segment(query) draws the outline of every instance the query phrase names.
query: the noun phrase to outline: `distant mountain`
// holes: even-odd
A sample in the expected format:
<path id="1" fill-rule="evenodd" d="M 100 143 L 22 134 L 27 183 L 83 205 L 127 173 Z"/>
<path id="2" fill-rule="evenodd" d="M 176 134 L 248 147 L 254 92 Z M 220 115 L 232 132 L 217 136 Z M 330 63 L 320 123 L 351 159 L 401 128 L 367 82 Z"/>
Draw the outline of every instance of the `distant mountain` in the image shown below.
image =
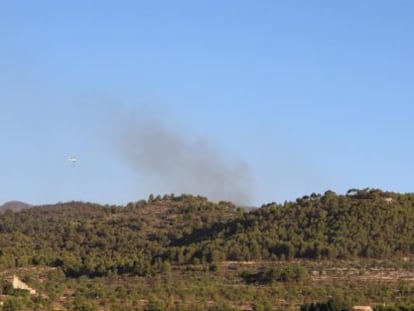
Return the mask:
<path id="1" fill-rule="evenodd" d="M 31 205 L 23 202 L 17 201 L 10 201 L 0 206 L 0 212 L 3 212 L 7 210 L 10 210 L 14 212 L 17 212 L 31 207 Z"/>

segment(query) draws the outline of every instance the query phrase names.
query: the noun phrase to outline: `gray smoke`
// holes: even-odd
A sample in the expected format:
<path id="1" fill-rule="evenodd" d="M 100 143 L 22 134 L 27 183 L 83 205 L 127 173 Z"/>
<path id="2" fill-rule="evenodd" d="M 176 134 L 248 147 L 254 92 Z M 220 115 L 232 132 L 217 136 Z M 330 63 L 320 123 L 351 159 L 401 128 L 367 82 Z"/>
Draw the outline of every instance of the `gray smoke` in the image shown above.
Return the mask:
<path id="1" fill-rule="evenodd" d="M 198 138 L 188 139 L 177 131 L 169 128 L 163 121 L 139 120 L 129 121 L 127 126 L 123 125 L 124 129 L 121 134 L 121 149 L 123 154 L 135 170 L 144 177 L 154 179 L 170 192 L 178 194 L 185 193 L 205 196 L 214 201 L 224 200 L 231 201 L 237 204 L 246 205 L 250 203 L 250 196 L 252 181 L 248 165 L 241 161 L 228 161 L 217 148 L 213 146 L 205 139 Z"/>

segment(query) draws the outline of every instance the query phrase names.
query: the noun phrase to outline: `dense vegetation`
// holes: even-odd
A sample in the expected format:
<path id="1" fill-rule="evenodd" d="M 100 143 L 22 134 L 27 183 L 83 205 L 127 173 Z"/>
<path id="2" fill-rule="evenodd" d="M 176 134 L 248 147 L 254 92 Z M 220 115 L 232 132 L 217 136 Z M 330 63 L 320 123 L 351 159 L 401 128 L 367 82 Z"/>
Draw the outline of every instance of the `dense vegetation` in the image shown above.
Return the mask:
<path id="1" fill-rule="evenodd" d="M 336 301 L 332 299 L 331 299 L 326 302 L 321 302 L 315 303 L 305 304 L 301 306 L 300 311 L 351 311 L 352 307 L 348 304 L 346 302 L 340 301 Z"/>
<path id="2" fill-rule="evenodd" d="M 351 190 L 345 195 L 338 195 L 331 191 L 302 197 L 293 202 L 267 204 L 258 209 L 246 211 L 228 202 L 213 203 L 200 196 L 182 195 L 151 196 L 146 200 L 130 203 L 125 206 L 106 206 L 82 202 L 71 202 L 35 207 L 18 212 L 7 211 L 0 214 L 0 270 L 4 271 L 34 266 L 52 269 L 63 280 L 86 278 L 112 278 L 135 277 L 153 280 L 159 277 L 182 276 L 195 269 L 199 275 L 204 275 L 203 283 L 209 284 L 208 277 L 223 275 L 234 283 L 258 287 L 264 286 L 273 287 L 285 283 L 305 289 L 310 280 L 311 267 L 296 263 L 312 260 L 332 262 L 348 260 L 397 260 L 411 257 L 414 252 L 414 195 L 393 193 L 375 189 Z M 234 273 L 223 272 L 226 262 L 256 262 L 252 269 L 236 268 Z M 411 269 L 411 260 L 405 266 Z M 220 300 L 217 295 L 211 301 Z M 231 307 L 214 305 L 223 308 Z"/>

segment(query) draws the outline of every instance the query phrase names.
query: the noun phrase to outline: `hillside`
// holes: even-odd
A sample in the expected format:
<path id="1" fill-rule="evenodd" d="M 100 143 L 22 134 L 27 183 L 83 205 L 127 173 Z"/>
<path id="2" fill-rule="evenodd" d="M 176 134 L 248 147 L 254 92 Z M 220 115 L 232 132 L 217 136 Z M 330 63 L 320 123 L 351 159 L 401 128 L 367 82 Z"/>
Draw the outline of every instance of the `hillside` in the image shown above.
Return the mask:
<path id="1" fill-rule="evenodd" d="M 376 189 L 351 190 L 345 195 L 338 195 L 330 191 L 302 197 L 293 202 L 265 204 L 257 210 L 246 211 L 228 202 L 213 203 L 203 197 L 187 195 L 176 196 L 172 195 L 158 196 L 121 206 L 102 205 L 84 202 L 71 202 L 39 206 L 14 213 L 0 213 L 0 272 L 9 277 L 15 273 L 22 274 L 33 288 L 50 296 L 50 300 L 31 302 L 37 305 L 53 303 L 61 310 L 65 304 L 68 310 L 78 310 L 72 306 L 79 299 L 83 310 L 98 310 L 97 301 L 106 306 L 122 305 L 128 311 L 128 299 L 133 299 L 139 310 L 174 310 L 178 303 L 181 310 L 208 310 L 210 306 L 226 302 L 218 310 L 251 310 L 257 301 L 269 302 L 276 310 L 297 310 L 300 303 L 318 300 L 333 296 L 346 297 L 356 303 L 414 299 L 413 275 L 414 271 L 414 195 L 387 192 Z M 101 310 L 113 310 L 104 306 Z M 3 285 L 3 293 L 8 286 Z M 170 299 L 166 306 L 165 298 Z"/>
<path id="2" fill-rule="evenodd" d="M 0 246 L 2 250 L 0 265 L 7 265 L 18 261 L 20 265 L 41 264 L 64 267 L 67 273 L 101 275 L 109 272 L 146 274 L 159 263 L 167 262 L 175 264 L 213 262 L 227 260 L 274 260 L 300 258 L 318 259 L 391 258 L 413 255 L 414 249 L 414 195 L 392 193 L 368 189 L 351 191 L 346 195 L 338 195 L 329 191 L 322 195 L 314 194 L 283 204 L 268 204 L 248 213 L 228 202 L 212 203 L 205 198 L 187 195 L 156 197 L 146 201 L 132 202 L 124 206 L 103 206 L 91 203 L 73 202 L 38 207 L 0 216 Z"/>
<path id="3" fill-rule="evenodd" d="M 9 201 L 0 206 L 0 213 L 5 211 L 8 210 L 15 212 L 22 211 L 20 210 L 26 209 L 31 207 L 32 206 L 28 204 L 23 202 L 17 201 Z"/>
<path id="4" fill-rule="evenodd" d="M 12 265 L 45 264 L 51 266 L 61 266 L 68 275 L 105 275 L 109 273 L 129 273 L 143 275 L 151 272 L 153 267 L 166 260 L 181 261 L 183 248 L 173 247 L 188 236 L 222 227 L 243 214 L 243 210 L 227 202 L 215 204 L 202 197 L 182 195 L 178 197 L 168 196 L 153 198 L 147 201 L 141 201 L 122 206 L 103 206 L 96 204 L 80 202 L 73 202 L 43 206 L 11 214 L 0 215 L 0 247 L 2 251 L 0 258 L 0 265 L 8 266 Z M 195 254 L 189 253 L 183 258 L 186 262 L 191 261 Z"/>
<path id="5" fill-rule="evenodd" d="M 213 237 L 206 237 L 209 245 L 217 245 L 217 239 L 222 238 L 225 242 L 220 244 L 224 249 L 228 249 L 227 257 L 234 260 L 263 259 L 288 259 L 297 258 L 320 259 L 349 259 L 358 257 L 377 258 L 392 258 L 412 255 L 414 251 L 414 195 L 385 192 L 375 189 L 364 190 L 350 190 L 347 195 L 338 195 L 328 190 L 324 195 L 314 194 L 300 198 L 293 202 L 288 202 L 284 204 L 268 204 L 257 210 L 245 214 L 239 219 Z"/>

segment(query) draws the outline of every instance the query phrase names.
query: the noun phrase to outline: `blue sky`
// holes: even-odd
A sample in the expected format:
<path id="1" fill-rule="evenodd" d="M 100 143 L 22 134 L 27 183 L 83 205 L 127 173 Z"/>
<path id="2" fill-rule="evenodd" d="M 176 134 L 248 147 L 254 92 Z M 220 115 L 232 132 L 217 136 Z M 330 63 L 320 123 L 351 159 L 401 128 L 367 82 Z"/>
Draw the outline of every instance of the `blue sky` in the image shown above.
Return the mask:
<path id="1" fill-rule="evenodd" d="M 351 188 L 369 187 L 401 192 L 412 192 L 414 188 L 413 170 L 414 146 L 412 142 L 414 107 L 414 1 L 87 1 L 0 1 L 0 189 L 0 204 L 9 200 L 20 200 L 35 204 L 74 200 L 121 204 L 147 197 L 151 193 L 187 192 L 192 189 L 167 180 L 126 158 L 118 141 L 128 144 L 122 133 L 138 131 L 143 118 L 160 124 L 183 142 L 189 152 L 198 145 L 194 141 L 207 142 L 221 166 L 245 166 L 249 176 L 249 204 L 259 205 L 265 202 L 290 200 L 309 193 L 330 190 L 342 193 Z M 80 160 L 74 166 L 67 160 L 72 154 Z"/>

